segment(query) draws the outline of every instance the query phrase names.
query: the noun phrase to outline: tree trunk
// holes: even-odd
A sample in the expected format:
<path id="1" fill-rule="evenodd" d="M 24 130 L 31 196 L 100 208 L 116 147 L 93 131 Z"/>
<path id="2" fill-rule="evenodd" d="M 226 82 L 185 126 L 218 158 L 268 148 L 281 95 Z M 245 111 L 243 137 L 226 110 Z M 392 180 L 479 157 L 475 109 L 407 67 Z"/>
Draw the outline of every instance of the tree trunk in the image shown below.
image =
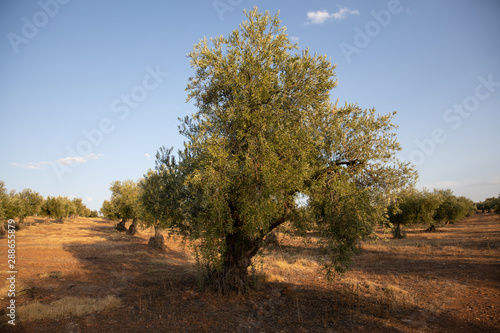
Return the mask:
<path id="1" fill-rule="evenodd" d="M 116 226 L 116 230 L 120 231 L 121 232 L 126 231 L 127 229 L 125 225 L 126 221 L 126 219 L 122 218 L 122 219 Z"/>
<path id="2" fill-rule="evenodd" d="M 227 248 L 224 256 L 223 269 L 222 275 L 218 279 L 216 287 L 223 292 L 232 291 L 230 290 L 238 291 L 239 293 L 247 291 L 251 286 L 248 268 L 251 264 L 251 260 L 258 251 L 262 243 L 262 239 L 251 239 L 242 235 L 239 231 L 234 234 L 231 234 L 226 237 L 226 246 Z"/>
<path id="3" fill-rule="evenodd" d="M 133 221 L 126 233 L 130 235 L 134 235 L 137 231 L 137 218 L 133 218 Z"/>
<path id="4" fill-rule="evenodd" d="M 165 245 L 164 242 L 164 238 L 162 234 L 161 235 L 161 230 L 158 226 L 154 225 L 155 235 L 149 239 L 148 245 L 153 248 L 156 249 L 163 249 Z"/>
<path id="5" fill-rule="evenodd" d="M 436 232 L 436 229 L 434 225 L 430 225 L 430 227 L 424 231 L 428 232 Z"/>
<path id="6" fill-rule="evenodd" d="M 402 232 L 402 228 L 400 223 L 397 223 L 394 229 L 393 233 L 393 237 L 396 239 L 400 239 L 405 238 L 405 236 Z"/>

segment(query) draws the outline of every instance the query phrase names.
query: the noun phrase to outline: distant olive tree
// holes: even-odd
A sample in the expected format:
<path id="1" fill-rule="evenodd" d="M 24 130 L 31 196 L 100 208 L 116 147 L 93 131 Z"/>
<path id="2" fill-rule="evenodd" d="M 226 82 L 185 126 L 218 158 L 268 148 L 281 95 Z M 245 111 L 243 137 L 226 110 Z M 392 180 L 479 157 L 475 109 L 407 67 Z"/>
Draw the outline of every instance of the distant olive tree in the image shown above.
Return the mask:
<path id="1" fill-rule="evenodd" d="M 112 193 L 110 201 L 105 201 L 100 211 L 107 217 L 113 219 L 122 219 L 117 225 L 116 228 L 119 231 L 127 231 L 128 234 L 135 234 L 137 230 L 137 222 L 141 211 L 139 199 L 140 196 L 138 184 L 131 180 L 127 180 L 123 181 L 115 181 L 111 184 L 110 189 Z M 127 230 L 125 226 L 126 221 L 132 218 L 132 223 Z"/>
<path id="2" fill-rule="evenodd" d="M 389 207 L 389 220 L 393 228 L 393 233 L 395 238 L 401 238 L 405 237 L 402 227 L 414 224 L 428 224 L 428 231 L 435 231 L 437 226 L 446 223 L 455 222 L 473 214 L 476 209 L 474 202 L 468 198 L 455 196 L 451 190 L 436 189 L 432 192 L 425 189 L 421 191 L 413 188 L 401 192 L 397 198 Z"/>
<path id="3" fill-rule="evenodd" d="M 500 213 L 500 195 L 496 198 L 494 197 L 488 198 L 482 202 L 477 203 L 477 209 L 482 211 L 484 212 L 488 212 L 493 211 L 497 213 Z"/>
<path id="4" fill-rule="evenodd" d="M 6 213 L 8 201 L 8 193 L 4 182 L 0 180 L 0 223 L 2 223 L 6 218 Z"/>
<path id="5" fill-rule="evenodd" d="M 119 218 L 118 213 L 116 209 L 110 200 L 104 200 L 101 209 L 100 207 L 100 212 L 104 218 L 111 220 L 118 220 Z"/>
<path id="6" fill-rule="evenodd" d="M 157 154 L 156 166 L 154 170 L 150 170 L 139 183 L 141 190 L 141 195 L 140 199 L 142 210 L 142 219 L 147 226 L 153 226 L 155 231 L 155 236 L 150 239 L 149 245 L 153 247 L 162 248 L 164 244 L 164 239 L 161 231 L 165 226 L 170 226 L 183 219 L 181 212 L 178 208 L 179 200 L 183 197 L 182 189 L 184 178 L 178 167 L 176 160 L 171 154 L 173 150 L 162 147 Z"/>
<path id="7" fill-rule="evenodd" d="M 389 207 L 389 221 L 392 225 L 394 238 L 404 238 L 405 234 L 402 227 L 417 224 L 427 224 L 431 228 L 435 227 L 436 222 L 434 218 L 436 211 L 444 199 L 440 195 L 430 192 L 425 189 L 420 191 L 414 188 L 410 188 L 400 193 L 397 198 Z"/>
<path id="8" fill-rule="evenodd" d="M 22 206 L 22 213 L 19 217 L 22 222 L 27 216 L 31 216 L 39 214 L 41 206 L 43 202 L 43 197 L 39 193 L 35 192 L 30 189 L 25 189 L 18 194 L 20 203 Z"/>
<path id="9" fill-rule="evenodd" d="M 4 222 L 6 219 L 6 212 L 8 196 L 7 190 L 6 190 L 4 182 L 0 180 L 0 236 L 4 236 L 7 232 L 4 226 Z"/>
<path id="10" fill-rule="evenodd" d="M 44 201 L 41 206 L 41 211 L 42 215 L 47 216 L 50 222 L 51 218 L 61 219 L 69 218 L 70 214 L 72 211 L 72 207 L 71 202 L 68 198 L 61 196 L 54 197 L 48 196 Z"/>
<path id="11" fill-rule="evenodd" d="M 442 201 L 440 205 L 437 209 L 434 215 L 434 220 L 440 223 L 446 223 L 455 222 L 464 218 L 470 215 L 473 210 L 475 206 L 472 200 L 468 199 L 464 197 L 459 197 L 455 196 L 451 190 L 447 189 L 448 190 L 435 190 L 435 193 L 441 197 Z"/>

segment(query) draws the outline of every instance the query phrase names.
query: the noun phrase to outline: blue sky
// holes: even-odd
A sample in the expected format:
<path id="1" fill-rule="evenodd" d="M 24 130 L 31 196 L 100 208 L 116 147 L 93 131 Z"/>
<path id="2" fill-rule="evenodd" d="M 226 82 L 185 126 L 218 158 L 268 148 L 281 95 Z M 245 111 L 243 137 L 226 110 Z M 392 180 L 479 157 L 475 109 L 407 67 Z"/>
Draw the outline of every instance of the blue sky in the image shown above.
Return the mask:
<path id="1" fill-rule="evenodd" d="M 58 195 L 82 197 L 89 208 L 99 209 L 103 200 L 109 197 L 109 185 L 113 180 L 138 179 L 154 164 L 154 155 L 161 145 L 181 148 L 184 138 L 178 134 L 178 119 L 196 111 L 192 103 L 186 103 L 185 85 L 193 72 L 186 55 L 201 38 L 229 34 L 244 18 L 243 9 L 258 6 L 260 10 L 280 11 L 280 18 L 290 37 L 302 47 L 330 57 L 337 66 L 338 87 L 332 91 L 332 99 L 356 103 L 365 108 L 374 107 L 380 114 L 397 110 L 398 137 L 403 147 L 400 157 L 415 164 L 420 175 L 418 187 L 451 188 L 455 193 L 479 201 L 500 193 L 500 22 L 500 1 L 396 1 L 256 1 L 242 0 L 158 1 L 41 0 L 37 1 L 3 1 L 0 5 L 0 176 L 9 189 L 31 188 L 43 195 Z"/>

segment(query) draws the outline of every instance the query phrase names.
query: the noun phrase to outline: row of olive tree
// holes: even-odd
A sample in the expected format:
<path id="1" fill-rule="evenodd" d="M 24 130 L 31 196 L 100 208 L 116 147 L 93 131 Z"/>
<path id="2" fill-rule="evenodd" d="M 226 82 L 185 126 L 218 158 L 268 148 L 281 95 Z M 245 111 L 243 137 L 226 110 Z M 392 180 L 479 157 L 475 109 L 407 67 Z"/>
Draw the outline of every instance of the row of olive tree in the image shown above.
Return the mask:
<path id="1" fill-rule="evenodd" d="M 435 231 L 436 226 L 446 223 L 457 221 L 473 214 L 476 210 L 476 206 L 473 201 L 463 196 L 459 197 L 455 196 L 450 189 L 444 190 L 440 190 L 436 189 L 432 192 L 425 189 L 420 191 L 414 188 L 410 188 L 401 192 L 397 198 L 389 207 L 389 221 L 393 229 L 394 238 L 405 238 L 405 234 L 402 227 L 414 224 L 426 224 L 430 227 L 426 231 Z"/>
<path id="2" fill-rule="evenodd" d="M 115 181 L 110 185 L 111 196 L 110 200 L 105 200 L 102 205 L 101 212 L 105 218 L 112 220 L 119 220 L 116 226 L 117 231 L 126 231 L 127 234 L 134 235 L 137 231 L 137 226 L 139 220 L 146 226 L 153 226 L 155 231 L 155 236 L 150 239 L 149 245 L 155 248 L 163 248 L 164 244 L 164 240 L 159 221 L 164 218 L 170 218 L 168 208 L 164 205 L 160 196 L 162 189 L 157 173 L 151 169 L 144 178 L 136 182 L 131 180 L 119 181 Z M 127 230 L 126 225 L 127 220 L 133 220 Z"/>
<path id="3" fill-rule="evenodd" d="M 29 216 L 41 215 L 49 218 L 67 218 L 71 216 L 92 217 L 97 217 L 97 212 L 91 210 L 84 205 L 81 198 L 70 199 L 66 197 L 50 197 L 45 198 L 37 192 L 30 189 L 25 189 L 19 193 L 14 190 L 8 192 L 3 181 L 0 181 L 0 221 L 17 218 L 20 223 L 24 222 L 25 218 Z"/>
<path id="4" fill-rule="evenodd" d="M 494 211 L 496 213 L 500 214 L 500 195 L 496 198 L 494 197 L 488 198 L 482 202 L 477 203 L 477 209 L 486 212 Z"/>

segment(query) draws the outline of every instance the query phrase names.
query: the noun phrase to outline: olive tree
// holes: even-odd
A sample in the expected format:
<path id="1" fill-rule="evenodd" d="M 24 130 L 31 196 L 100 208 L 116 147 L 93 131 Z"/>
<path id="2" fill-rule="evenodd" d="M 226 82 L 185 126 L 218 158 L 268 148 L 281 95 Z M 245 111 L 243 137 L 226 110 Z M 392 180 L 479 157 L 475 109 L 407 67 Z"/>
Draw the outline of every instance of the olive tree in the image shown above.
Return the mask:
<path id="1" fill-rule="evenodd" d="M 101 210 L 105 216 L 121 219 L 116 228 L 120 231 L 127 231 L 128 234 L 135 234 L 137 230 L 137 222 L 140 214 L 139 189 L 137 183 L 131 180 L 127 180 L 123 181 L 115 181 L 111 184 L 110 189 L 112 193 L 110 202 L 109 204 L 105 201 Z M 125 224 L 128 219 L 132 219 L 132 223 L 127 230 Z"/>
<path id="2" fill-rule="evenodd" d="M 164 239 L 160 230 L 166 226 L 174 225 L 174 221 L 179 221 L 183 219 L 181 212 L 178 208 L 181 197 L 184 194 L 182 190 L 184 179 L 183 175 L 178 168 L 175 157 L 171 155 L 173 149 L 167 149 L 163 147 L 158 151 L 155 169 L 149 171 L 139 183 L 141 189 L 140 204 L 142 208 L 142 212 L 141 217 L 147 226 L 153 226 L 155 231 L 155 236 L 150 239 L 149 245 L 153 247 L 162 248 L 164 244 Z"/>
<path id="3" fill-rule="evenodd" d="M 5 185 L 6 184 L 2 181 L 0 181 L 0 223 L 3 227 L 3 222 L 6 218 L 6 210 L 7 206 L 8 194 Z"/>
<path id="4" fill-rule="evenodd" d="M 67 203 L 71 201 L 68 198 L 60 196 L 54 197 L 48 196 L 44 201 L 41 206 L 41 211 L 42 215 L 48 216 L 49 222 L 51 218 L 61 219 L 68 218 L 70 213 L 70 207 Z"/>
<path id="5" fill-rule="evenodd" d="M 434 193 L 424 189 L 420 191 L 414 188 L 408 188 L 407 190 L 401 191 L 389 207 L 389 221 L 392 225 L 393 229 L 393 234 L 395 238 L 405 238 L 403 227 L 415 224 L 426 224 L 433 228 L 436 222 L 434 217 L 438 208 L 443 201 L 443 197 L 439 194 L 435 192 Z"/>
<path id="6" fill-rule="evenodd" d="M 330 249 L 331 259 L 330 271 L 344 271 L 358 248 L 359 240 L 371 232 L 374 223 L 384 219 L 387 204 L 398 188 L 403 188 L 414 181 L 415 173 L 408 164 L 400 162 L 395 156 L 400 147 L 394 132 L 396 126 L 391 122 L 396 113 L 380 115 L 373 109 L 363 109 L 355 104 L 339 105 L 330 101 L 330 91 L 337 86 L 333 64 L 326 56 L 312 55 L 308 50 L 298 51 L 298 46 L 290 42 L 278 18 L 254 9 L 245 13 L 247 19 L 228 36 L 201 40 L 188 55 L 195 74 L 187 83 L 188 99 L 195 102 L 198 111 L 181 122 L 180 131 L 187 139 L 176 161 L 170 150 L 163 149 L 157 157 L 157 171 L 164 185 L 157 200 L 171 212 L 171 218 L 159 219 L 163 226 L 172 228 L 193 242 L 199 261 L 208 281 L 222 290 L 245 290 L 249 284 L 248 270 L 266 235 L 287 221 L 298 231 L 316 229 L 326 236 L 324 245 Z M 307 198 L 307 203 L 298 204 L 298 197 Z"/>
<path id="7" fill-rule="evenodd" d="M 445 190 L 435 190 L 434 192 L 442 198 L 442 202 L 441 203 L 436 210 L 433 217 L 436 222 L 441 223 L 446 223 L 455 222 L 464 218 L 469 215 L 475 204 L 471 200 L 464 197 L 456 197 L 450 189 Z"/>
<path id="8" fill-rule="evenodd" d="M 5 183 L 2 181 L 0 181 L 0 236 L 4 236 L 7 232 L 4 225 L 4 221 L 6 218 L 6 211 L 7 205 L 8 195 L 7 191 L 5 187 Z"/>
<path id="9" fill-rule="evenodd" d="M 43 202 L 43 197 L 39 193 L 34 191 L 30 189 L 24 189 L 22 192 L 18 193 L 20 203 L 22 206 L 22 213 L 19 217 L 22 222 L 28 216 L 32 216 L 37 214 L 40 212 L 40 208 Z"/>

